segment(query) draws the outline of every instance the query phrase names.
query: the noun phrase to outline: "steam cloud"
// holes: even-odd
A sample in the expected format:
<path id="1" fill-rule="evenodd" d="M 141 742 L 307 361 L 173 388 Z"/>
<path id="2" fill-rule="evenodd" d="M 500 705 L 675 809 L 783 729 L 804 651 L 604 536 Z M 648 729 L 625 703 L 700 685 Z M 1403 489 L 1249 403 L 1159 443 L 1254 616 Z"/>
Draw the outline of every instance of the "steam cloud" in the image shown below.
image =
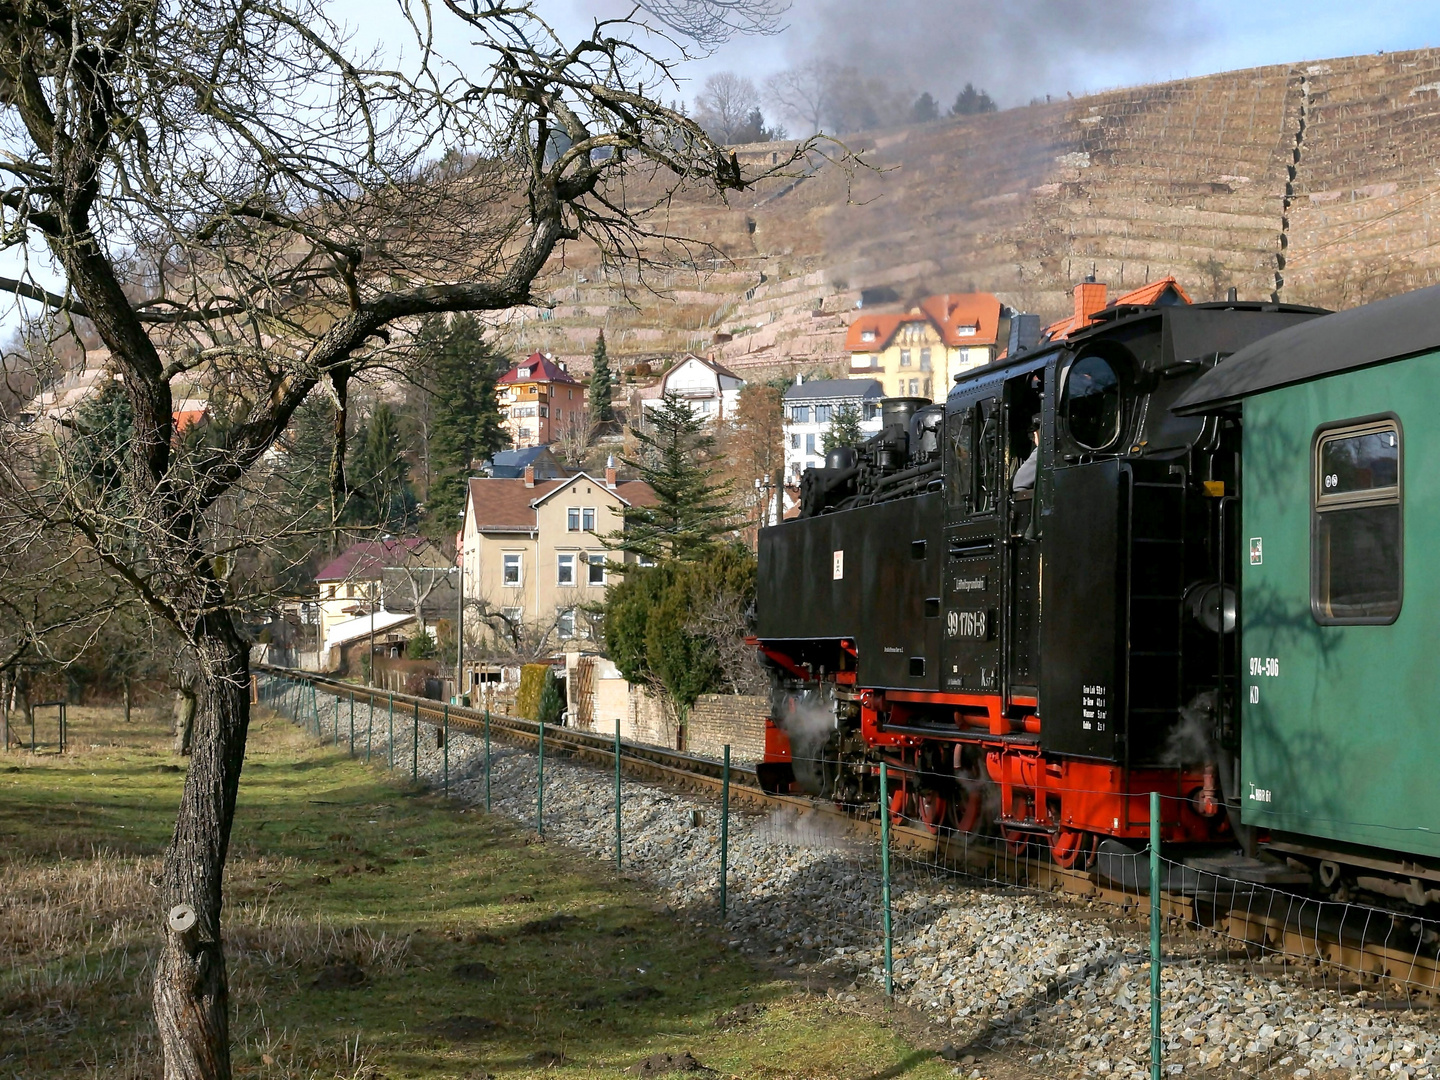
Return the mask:
<path id="1" fill-rule="evenodd" d="M 1134 0 L 990 0 L 797 0 L 786 19 L 797 40 L 796 60 L 827 60 L 915 92 L 930 90 L 944 108 L 966 81 L 987 90 L 1002 107 L 1025 104 L 1032 98 L 1103 89 L 1110 86 L 1169 77 L 1170 71 L 1156 69 L 1159 56 L 1177 73 L 1212 31 L 1183 6 Z"/>

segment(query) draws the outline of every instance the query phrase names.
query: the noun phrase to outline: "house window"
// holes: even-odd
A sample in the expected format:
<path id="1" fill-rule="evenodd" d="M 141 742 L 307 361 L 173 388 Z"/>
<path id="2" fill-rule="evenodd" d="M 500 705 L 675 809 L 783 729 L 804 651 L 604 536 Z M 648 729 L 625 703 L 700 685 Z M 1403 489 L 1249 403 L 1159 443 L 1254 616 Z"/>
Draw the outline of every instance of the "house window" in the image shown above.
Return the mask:
<path id="1" fill-rule="evenodd" d="M 522 553 L 504 553 L 502 561 L 502 582 L 504 586 L 513 587 L 519 587 L 522 582 Z"/>
<path id="2" fill-rule="evenodd" d="M 876 332 L 873 330 L 863 330 L 861 334 L 861 340 L 864 342 L 872 342 L 876 340 Z"/>
<path id="3" fill-rule="evenodd" d="M 792 434 L 790 438 L 791 442 L 790 443 L 792 449 L 799 450 L 801 443 L 801 438 L 799 434 Z"/>
<path id="4" fill-rule="evenodd" d="M 1401 483 L 1401 435 L 1397 421 L 1388 419 L 1319 431 L 1314 456 L 1315 485 L 1312 518 L 1312 613 L 1320 624 L 1392 624 L 1400 613 L 1403 594 L 1402 496 Z"/>
<path id="5" fill-rule="evenodd" d="M 596 508 L 584 508 L 583 513 L 583 530 L 589 532 L 594 532 L 596 528 Z"/>
<path id="6" fill-rule="evenodd" d="M 910 379 L 908 382 L 908 392 L 910 396 L 918 396 L 918 379 Z"/>
<path id="7" fill-rule="evenodd" d="M 791 475 L 793 480 L 798 481 L 801 473 L 801 464 L 798 462 L 794 462 L 791 467 Z"/>
<path id="8" fill-rule="evenodd" d="M 978 331 L 978 325 L 973 324 L 971 325 L 961 326 L 956 328 L 956 332 L 957 336 L 975 336 Z"/>
<path id="9" fill-rule="evenodd" d="M 567 531 L 573 532 L 580 531 L 580 508 L 576 507 L 572 507 L 567 509 Z"/>
<path id="10" fill-rule="evenodd" d="M 865 403 L 862 407 L 862 420 L 869 421 L 875 419 L 879 412 L 878 406 L 873 403 Z"/>
<path id="11" fill-rule="evenodd" d="M 503 618 L 512 625 L 517 625 L 521 623 L 523 619 L 523 609 L 520 607 L 506 607 L 501 609 Z"/>
<path id="12" fill-rule="evenodd" d="M 560 611 L 557 623 L 558 636 L 563 639 L 567 639 L 575 637 L 576 615 L 575 608 Z"/>
<path id="13" fill-rule="evenodd" d="M 557 584 L 563 586 L 575 584 L 575 562 L 576 556 L 572 553 L 562 553 L 557 555 Z"/>
<path id="14" fill-rule="evenodd" d="M 332 599 L 336 598 L 337 592 L 337 586 L 331 584 L 328 588 L 328 593 L 327 598 Z"/>
<path id="15" fill-rule="evenodd" d="M 911 367 L 911 351 L 907 349 L 902 349 L 900 353 L 900 367 Z"/>
<path id="16" fill-rule="evenodd" d="M 923 395 L 926 397 L 930 397 L 932 393 L 932 383 L 930 379 L 925 379 L 923 383 Z"/>
<path id="17" fill-rule="evenodd" d="M 928 372 L 932 370 L 931 363 L 931 349 L 927 347 L 920 350 L 920 370 L 923 372 Z"/>
<path id="18" fill-rule="evenodd" d="M 644 567 L 652 567 L 656 565 L 655 559 L 643 554 L 637 554 L 637 565 Z"/>
<path id="19" fill-rule="evenodd" d="M 807 454 L 816 454 L 815 437 L 814 433 L 805 435 L 805 448 Z"/>
<path id="20" fill-rule="evenodd" d="M 602 554 L 592 554 L 587 555 L 588 565 L 588 584 L 592 586 L 602 586 L 606 584 L 605 572 L 606 556 Z"/>
<path id="21" fill-rule="evenodd" d="M 542 418 L 548 418 L 549 414 L 549 408 L 545 405 L 541 405 L 539 408 L 539 416 Z"/>
<path id="22" fill-rule="evenodd" d="M 809 422 L 809 406 L 794 406 L 792 409 L 792 421 L 798 423 L 805 423 Z"/>
<path id="23" fill-rule="evenodd" d="M 832 417 L 832 406 L 826 405 L 816 406 L 816 414 L 815 418 L 817 423 L 827 423 L 831 421 Z"/>

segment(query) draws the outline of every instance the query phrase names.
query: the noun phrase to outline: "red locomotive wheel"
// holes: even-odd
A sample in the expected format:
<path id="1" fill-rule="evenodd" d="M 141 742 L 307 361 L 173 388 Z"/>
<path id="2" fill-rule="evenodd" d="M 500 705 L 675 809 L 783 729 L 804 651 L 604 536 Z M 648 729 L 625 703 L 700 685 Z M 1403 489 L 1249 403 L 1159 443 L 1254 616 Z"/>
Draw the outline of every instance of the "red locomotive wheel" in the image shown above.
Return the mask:
<path id="1" fill-rule="evenodd" d="M 983 807 L 983 795 L 979 789 L 962 789 L 960 799 L 953 809 L 954 824 L 959 833 L 970 833 L 975 831 L 979 823 Z"/>
<path id="2" fill-rule="evenodd" d="M 930 833 L 937 834 L 948 811 L 948 801 L 934 791 L 923 791 L 918 799 L 919 818 Z"/>
<path id="3" fill-rule="evenodd" d="M 902 786 L 897 788 L 891 796 L 889 808 L 891 817 L 891 824 L 895 826 L 903 825 L 908 816 L 912 816 L 910 803 L 911 799 L 906 787 Z"/>
<path id="4" fill-rule="evenodd" d="M 1072 869 L 1086 849 L 1090 837 L 1086 833 L 1074 830 L 1062 830 L 1050 836 L 1050 853 L 1053 862 L 1065 869 Z"/>
<path id="5" fill-rule="evenodd" d="M 1025 854 L 1031 839 L 1030 834 L 1021 830 L 1010 829 L 1002 825 L 1000 830 L 1001 834 L 1007 845 L 1011 855 L 1019 857 Z"/>

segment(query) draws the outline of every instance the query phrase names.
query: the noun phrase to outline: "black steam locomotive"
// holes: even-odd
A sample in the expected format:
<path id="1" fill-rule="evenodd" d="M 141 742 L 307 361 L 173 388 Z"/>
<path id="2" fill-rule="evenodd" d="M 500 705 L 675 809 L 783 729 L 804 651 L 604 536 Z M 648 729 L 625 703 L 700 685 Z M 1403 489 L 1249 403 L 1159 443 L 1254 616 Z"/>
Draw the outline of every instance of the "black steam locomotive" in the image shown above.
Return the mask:
<path id="1" fill-rule="evenodd" d="M 1167 793 L 1166 840 L 1209 842 L 1239 831 L 1236 596 L 1240 432 L 1235 418 L 1219 416 L 1178 417 L 1169 408 L 1206 370 L 1245 345 L 1322 313 L 1313 308 L 1235 302 L 1108 309 L 1083 331 L 960 377 L 943 405 L 903 397 L 883 402 L 883 430 L 862 446 L 835 450 L 803 477 L 800 517 L 761 531 L 757 638 L 777 688 L 760 779 L 770 790 L 800 789 L 841 801 L 873 801 L 882 756 L 898 779 L 889 811 L 932 828 L 994 826 L 1014 844 L 1044 843 L 1058 863 L 1072 866 L 1105 837 L 1140 839 L 1149 828 L 1148 791 Z"/>

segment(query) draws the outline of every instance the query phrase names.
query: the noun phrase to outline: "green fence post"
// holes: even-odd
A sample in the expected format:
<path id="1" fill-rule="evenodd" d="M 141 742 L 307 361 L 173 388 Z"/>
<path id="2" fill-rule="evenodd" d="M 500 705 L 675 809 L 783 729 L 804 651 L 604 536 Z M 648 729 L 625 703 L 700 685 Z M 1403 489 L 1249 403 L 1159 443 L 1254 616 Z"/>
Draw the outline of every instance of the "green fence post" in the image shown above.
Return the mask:
<path id="1" fill-rule="evenodd" d="M 617 869 L 622 868 L 622 808 L 621 785 L 621 721 L 617 716 L 615 736 L 615 848 Z"/>
<path id="2" fill-rule="evenodd" d="M 490 712 L 487 704 L 484 719 L 484 786 L 485 808 L 488 814 L 491 810 L 491 754 L 490 731 Z"/>
<path id="3" fill-rule="evenodd" d="M 723 922 L 727 911 L 728 847 L 728 819 L 731 747 L 727 743 L 723 748 L 720 865 L 720 911 Z"/>
<path id="4" fill-rule="evenodd" d="M 886 996 L 893 996 L 893 967 L 890 860 L 890 831 L 887 764 L 883 760 L 880 765 L 881 864 L 882 880 L 882 920 L 884 943 L 884 987 Z"/>
<path id="5" fill-rule="evenodd" d="M 337 692 L 334 700 L 333 719 L 333 736 L 332 745 L 338 748 L 339 722 L 339 697 Z"/>
<path id="6" fill-rule="evenodd" d="M 413 704 L 412 741 L 412 782 L 418 781 L 418 716 L 419 708 L 417 699 Z"/>
<path id="7" fill-rule="evenodd" d="M 315 732 L 317 739 L 323 738 L 323 731 L 318 706 L 318 695 L 314 684 L 312 681 L 309 685 L 311 696 L 312 712 L 315 724 Z"/>
<path id="8" fill-rule="evenodd" d="M 1150 910 L 1151 992 L 1150 1009 L 1151 1043 L 1151 1080 L 1160 1080 L 1162 1059 L 1161 1022 L 1161 944 L 1160 849 L 1161 837 L 1160 794 L 1153 790 L 1150 795 Z"/>
<path id="9" fill-rule="evenodd" d="M 395 763 L 394 756 L 394 696 L 392 691 L 389 695 L 389 731 L 388 735 L 389 751 L 389 769 L 393 771 Z"/>
<path id="10" fill-rule="evenodd" d="M 367 726 L 366 749 L 365 763 L 369 765 L 371 761 L 371 755 L 373 739 L 373 714 L 374 708 L 373 695 L 367 699 Z"/>
<path id="11" fill-rule="evenodd" d="M 354 721 L 355 699 L 354 691 L 351 691 L 349 697 L 349 754 L 352 759 L 355 755 L 355 725 Z"/>
<path id="12" fill-rule="evenodd" d="M 544 834 L 543 817 L 544 771 L 544 746 L 545 724 L 541 720 L 539 724 L 538 747 L 537 795 L 537 833 L 542 839 Z"/>
<path id="13" fill-rule="evenodd" d="M 449 721 L 449 703 L 444 704 L 442 739 L 443 769 L 443 792 L 448 798 L 448 743 Z"/>

